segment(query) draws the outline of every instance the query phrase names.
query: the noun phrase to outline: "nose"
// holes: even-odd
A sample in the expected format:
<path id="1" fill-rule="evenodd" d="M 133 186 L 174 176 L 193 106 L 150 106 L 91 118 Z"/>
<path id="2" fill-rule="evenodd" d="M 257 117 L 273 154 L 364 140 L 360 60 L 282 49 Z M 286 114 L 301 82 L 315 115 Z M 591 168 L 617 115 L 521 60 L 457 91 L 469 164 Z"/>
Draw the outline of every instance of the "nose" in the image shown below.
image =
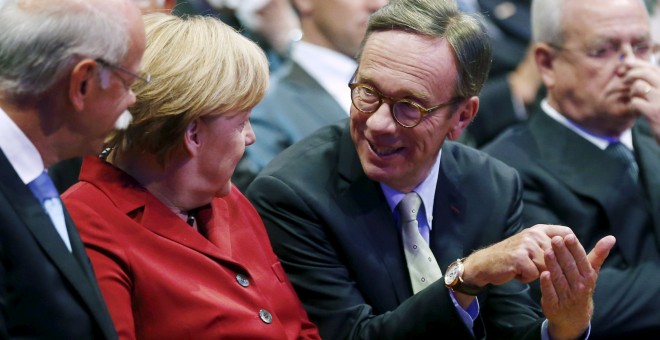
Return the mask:
<path id="1" fill-rule="evenodd" d="M 255 135 L 250 123 L 248 119 L 244 128 L 245 136 L 245 142 L 246 146 L 252 145 L 256 140 L 256 135 Z"/>
<path id="2" fill-rule="evenodd" d="M 619 57 L 620 61 L 627 61 L 631 62 L 635 60 L 636 56 L 631 45 L 630 44 L 626 44 L 624 45 L 623 45 L 621 53 Z"/>
<path id="3" fill-rule="evenodd" d="M 394 119 L 391 109 L 392 107 L 389 102 L 383 102 L 379 108 L 374 112 L 368 116 L 366 123 L 367 128 L 372 131 L 375 132 L 385 133 L 389 132 L 391 133 L 395 131 L 398 124 Z"/>
<path id="4" fill-rule="evenodd" d="M 618 56 L 616 72 L 618 76 L 624 76 L 628 70 L 632 68 L 634 62 L 636 61 L 637 57 L 634 52 L 632 47 L 629 43 L 622 46 L 619 56 Z"/>

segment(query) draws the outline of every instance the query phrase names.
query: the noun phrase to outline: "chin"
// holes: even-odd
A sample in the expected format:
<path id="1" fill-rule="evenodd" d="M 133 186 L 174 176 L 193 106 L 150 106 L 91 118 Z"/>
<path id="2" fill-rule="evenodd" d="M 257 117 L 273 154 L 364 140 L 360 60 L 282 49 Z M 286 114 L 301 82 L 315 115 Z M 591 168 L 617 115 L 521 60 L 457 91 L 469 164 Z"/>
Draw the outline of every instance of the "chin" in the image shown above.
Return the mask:
<path id="1" fill-rule="evenodd" d="M 215 197 L 224 197 L 228 195 L 231 191 L 232 184 L 229 180 L 221 189 L 216 192 Z"/>

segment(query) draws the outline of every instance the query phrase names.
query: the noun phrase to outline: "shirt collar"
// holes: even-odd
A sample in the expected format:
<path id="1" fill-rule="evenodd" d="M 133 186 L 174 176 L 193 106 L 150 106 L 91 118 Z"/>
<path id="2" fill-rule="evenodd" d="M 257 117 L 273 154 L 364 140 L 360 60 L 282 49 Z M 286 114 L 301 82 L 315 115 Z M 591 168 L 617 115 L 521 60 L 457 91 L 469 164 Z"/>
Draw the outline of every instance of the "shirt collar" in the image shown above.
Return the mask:
<path id="1" fill-rule="evenodd" d="M 44 163 L 37 149 L 23 132 L 7 114 L 0 107 L 0 148 L 22 181 L 26 185 L 38 177 L 44 170 Z"/>
<path id="2" fill-rule="evenodd" d="M 357 67 L 357 63 L 354 59 L 336 51 L 327 48 L 301 41 L 294 45 L 292 52 L 292 59 L 297 63 L 329 93 L 339 104 L 346 111 L 347 115 L 350 114 L 350 108 L 351 104 L 350 91 L 347 86 Z"/>
<path id="3" fill-rule="evenodd" d="M 429 174 L 424 181 L 412 190 L 418 194 L 422 200 L 425 214 L 429 229 L 432 229 L 433 211 L 434 201 L 438 178 L 442 150 L 441 149 Z M 379 183 L 381 187 L 392 212 L 393 213 L 400 202 L 404 197 L 406 193 L 399 192 L 383 183 Z"/>
<path id="4" fill-rule="evenodd" d="M 593 144 L 602 150 L 604 150 L 611 143 L 615 141 L 611 138 L 595 135 L 587 131 L 583 128 L 570 120 L 556 110 L 544 99 L 541 103 L 541 108 L 548 116 L 562 125 L 573 131 Z M 634 150 L 633 146 L 631 129 L 626 129 L 620 136 L 618 140 L 619 141 L 631 150 Z"/>

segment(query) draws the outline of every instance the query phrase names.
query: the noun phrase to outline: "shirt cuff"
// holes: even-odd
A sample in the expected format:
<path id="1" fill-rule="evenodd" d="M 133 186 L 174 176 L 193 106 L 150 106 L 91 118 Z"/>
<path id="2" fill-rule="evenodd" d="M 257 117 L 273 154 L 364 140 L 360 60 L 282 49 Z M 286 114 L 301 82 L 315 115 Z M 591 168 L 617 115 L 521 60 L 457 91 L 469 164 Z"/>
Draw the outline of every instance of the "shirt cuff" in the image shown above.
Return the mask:
<path id="1" fill-rule="evenodd" d="M 474 336 L 473 325 L 474 327 L 474 320 L 478 317 L 479 311 L 479 305 L 478 300 L 476 297 L 473 301 L 468 307 L 467 309 L 463 309 L 457 301 L 452 290 L 449 288 L 449 293 L 455 307 L 464 323 Z"/>
<path id="2" fill-rule="evenodd" d="M 551 340 L 549 335 L 548 328 L 548 321 L 549 320 L 545 319 L 542 325 L 541 334 L 541 340 Z M 589 338 L 590 334 L 591 327 L 590 322 L 587 329 L 582 336 L 577 339 L 586 340 Z"/>

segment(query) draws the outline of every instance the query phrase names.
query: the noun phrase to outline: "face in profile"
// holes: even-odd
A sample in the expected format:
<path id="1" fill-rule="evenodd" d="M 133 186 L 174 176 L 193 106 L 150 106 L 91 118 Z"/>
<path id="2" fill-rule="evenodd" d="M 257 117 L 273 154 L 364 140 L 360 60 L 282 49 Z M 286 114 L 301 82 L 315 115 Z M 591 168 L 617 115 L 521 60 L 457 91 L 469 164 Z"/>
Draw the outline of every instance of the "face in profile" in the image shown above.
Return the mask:
<path id="1" fill-rule="evenodd" d="M 358 111 L 355 106 L 351 106 L 351 135 L 357 150 L 363 169 L 369 178 L 386 184 L 402 192 L 406 192 L 414 188 L 426 178 L 435 162 L 440 149 L 449 131 L 457 125 L 458 115 L 452 113 L 453 106 L 442 107 L 424 116 L 417 126 L 408 129 L 396 122 L 392 114 L 391 102 L 385 101 L 375 112 L 368 114 Z M 366 43 L 355 79 L 357 83 L 367 84 L 387 97 L 404 98 L 427 108 L 439 105 L 453 100 L 454 87 L 456 83 L 457 71 L 452 51 L 446 40 L 416 35 L 400 31 L 374 32 Z"/>
<path id="2" fill-rule="evenodd" d="M 221 197 L 229 194 L 231 187 L 231 178 L 236 167 L 243 155 L 246 147 L 255 142 L 255 136 L 248 119 L 250 111 L 234 113 L 225 113 L 213 116 L 206 116 L 198 120 L 198 130 L 200 147 L 198 161 L 200 171 L 197 175 L 207 188 L 212 188 L 215 197 Z"/>

